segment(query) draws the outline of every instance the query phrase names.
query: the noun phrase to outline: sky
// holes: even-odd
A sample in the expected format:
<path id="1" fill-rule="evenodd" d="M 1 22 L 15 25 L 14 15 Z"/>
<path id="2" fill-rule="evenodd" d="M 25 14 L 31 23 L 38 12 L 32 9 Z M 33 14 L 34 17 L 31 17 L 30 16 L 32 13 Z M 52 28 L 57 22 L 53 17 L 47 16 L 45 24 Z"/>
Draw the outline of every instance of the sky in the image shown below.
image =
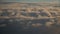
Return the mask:
<path id="1" fill-rule="evenodd" d="M 0 2 L 60 2 L 60 0 L 0 0 Z"/>

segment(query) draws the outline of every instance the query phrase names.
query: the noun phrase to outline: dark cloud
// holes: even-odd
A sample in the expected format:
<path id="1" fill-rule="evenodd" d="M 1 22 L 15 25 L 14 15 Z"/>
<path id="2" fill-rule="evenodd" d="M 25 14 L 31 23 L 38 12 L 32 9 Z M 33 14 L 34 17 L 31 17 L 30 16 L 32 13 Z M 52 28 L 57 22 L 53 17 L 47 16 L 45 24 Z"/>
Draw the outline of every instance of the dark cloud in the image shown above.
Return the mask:
<path id="1" fill-rule="evenodd" d="M 3 1 L 1 0 L 0 0 L 1 3 Z"/>

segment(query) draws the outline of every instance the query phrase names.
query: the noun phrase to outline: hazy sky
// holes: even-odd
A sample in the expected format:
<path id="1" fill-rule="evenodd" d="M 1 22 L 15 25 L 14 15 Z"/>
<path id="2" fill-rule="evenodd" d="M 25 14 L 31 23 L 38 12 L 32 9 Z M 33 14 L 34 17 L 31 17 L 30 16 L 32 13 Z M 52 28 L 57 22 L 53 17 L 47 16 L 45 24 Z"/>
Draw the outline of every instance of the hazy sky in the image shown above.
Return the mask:
<path id="1" fill-rule="evenodd" d="M 60 0 L 0 0 L 0 2 L 55 2 L 53 1 L 57 2 L 55 1 L 60 2 Z"/>

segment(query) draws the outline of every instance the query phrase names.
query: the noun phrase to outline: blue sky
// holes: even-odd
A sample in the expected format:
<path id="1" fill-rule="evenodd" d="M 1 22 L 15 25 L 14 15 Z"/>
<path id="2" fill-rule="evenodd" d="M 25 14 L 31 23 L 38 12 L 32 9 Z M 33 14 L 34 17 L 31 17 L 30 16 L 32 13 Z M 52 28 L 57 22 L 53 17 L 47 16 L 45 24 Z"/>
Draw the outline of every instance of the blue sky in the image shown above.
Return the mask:
<path id="1" fill-rule="evenodd" d="M 60 2 L 60 0 L 0 0 L 0 2 L 52 2 L 56 1 Z"/>

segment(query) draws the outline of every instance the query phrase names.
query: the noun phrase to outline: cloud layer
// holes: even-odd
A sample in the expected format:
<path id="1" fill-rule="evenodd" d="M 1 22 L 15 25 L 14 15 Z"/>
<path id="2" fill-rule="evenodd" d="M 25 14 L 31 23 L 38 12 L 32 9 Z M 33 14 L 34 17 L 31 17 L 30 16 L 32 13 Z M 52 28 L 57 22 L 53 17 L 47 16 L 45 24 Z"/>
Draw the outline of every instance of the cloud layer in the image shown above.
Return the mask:
<path id="1" fill-rule="evenodd" d="M 58 1 L 59 3 L 60 0 L 0 0 L 0 2 L 51 2 Z"/>

